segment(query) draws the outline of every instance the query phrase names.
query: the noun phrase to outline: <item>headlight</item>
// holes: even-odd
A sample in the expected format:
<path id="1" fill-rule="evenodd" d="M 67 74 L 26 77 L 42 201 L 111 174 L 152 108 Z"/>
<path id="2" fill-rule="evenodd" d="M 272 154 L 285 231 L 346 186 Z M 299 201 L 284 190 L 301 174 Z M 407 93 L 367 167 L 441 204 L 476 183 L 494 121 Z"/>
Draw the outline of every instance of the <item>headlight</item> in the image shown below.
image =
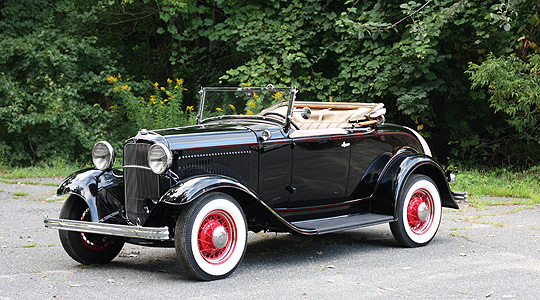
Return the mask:
<path id="1" fill-rule="evenodd" d="M 158 143 L 151 146 L 148 155 L 148 163 L 151 170 L 156 174 L 161 174 L 165 172 L 169 168 L 172 163 L 172 154 L 170 150 L 163 144 Z"/>
<path id="2" fill-rule="evenodd" d="M 106 170 L 112 167 L 115 161 L 115 157 L 116 155 L 114 150 L 110 143 L 104 141 L 100 141 L 95 144 L 92 151 L 92 159 L 93 163 L 97 169 L 102 170 Z"/>

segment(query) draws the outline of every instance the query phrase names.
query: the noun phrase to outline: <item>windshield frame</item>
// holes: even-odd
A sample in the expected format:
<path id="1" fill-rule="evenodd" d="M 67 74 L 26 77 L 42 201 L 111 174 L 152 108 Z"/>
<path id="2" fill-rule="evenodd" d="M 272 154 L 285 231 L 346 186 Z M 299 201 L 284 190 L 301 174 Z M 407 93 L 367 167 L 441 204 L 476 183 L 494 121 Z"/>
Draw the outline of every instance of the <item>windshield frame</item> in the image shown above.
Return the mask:
<path id="1" fill-rule="evenodd" d="M 216 120 L 225 119 L 229 120 L 237 118 L 240 119 L 267 120 L 272 118 L 266 118 L 260 115 L 226 115 L 202 119 L 205 101 L 207 92 L 263 92 L 289 92 L 287 112 L 284 128 L 288 131 L 292 118 L 292 112 L 296 95 L 298 91 L 296 87 L 276 87 L 270 84 L 265 87 L 248 87 L 250 86 L 242 87 L 202 87 L 199 92 L 200 96 L 200 100 L 198 112 L 196 117 L 197 121 L 197 124 L 201 124 L 207 120 Z"/>

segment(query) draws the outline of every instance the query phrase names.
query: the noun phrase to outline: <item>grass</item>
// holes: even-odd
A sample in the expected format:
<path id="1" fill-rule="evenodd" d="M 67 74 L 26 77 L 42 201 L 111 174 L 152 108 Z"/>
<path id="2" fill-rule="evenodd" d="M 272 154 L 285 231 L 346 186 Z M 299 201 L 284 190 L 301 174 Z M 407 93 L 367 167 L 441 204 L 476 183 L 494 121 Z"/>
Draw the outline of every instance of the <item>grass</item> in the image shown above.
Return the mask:
<path id="1" fill-rule="evenodd" d="M 482 201 L 486 204 L 517 204 L 540 205 L 540 167 L 535 167 L 528 170 L 516 172 L 504 169 L 490 170 L 472 170 L 460 171 L 457 175 L 457 180 L 451 186 L 452 190 L 469 192 L 470 198 L 472 201 L 485 196 L 515 198 L 519 198 L 514 200 L 504 201 L 500 203 Z"/>
<path id="2" fill-rule="evenodd" d="M 73 164 L 69 164 L 61 162 L 57 162 L 53 164 L 44 164 L 36 166 L 30 167 L 12 167 L 0 166 L 0 179 L 5 183 L 12 183 L 8 180 L 19 178 L 29 178 L 52 177 L 66 177 L 76 171 L 83 168 Z"/>
<path id="3" fill-rule="evenodd" d="M 524 171 L 511 171 L 506 169 L 484 170 L 479 169 L 461 170 L 457 175 L 457 181 L 450 186 L 452 190 L 469 192 L 471 201 L 475 201 L 480 205 L 498 205 L 515 204 L 540 205 L 540 165 Z M 12 179 L 25 178 L 54 177 L 66 177 L 74 172 L 83 168 L 74 164 L 59 161 L 52 164 L 45 164 L 37 166 L 24 168 L 13 168 L 0 166 L 0 182 L 10 184 L 16 184 L 19 182 Z M 478 199 L 485 196 L 515 198 L 511 200 L 498 202 L 480 201 Z M 53 184 L 39 182 L 25 181 L 24 184 L 35 185 L 46 185 L 57 186 Z"/>
<path id="4" fill-rule="evenodd" d="M 31 244 L 25 245 L 21 246 L 24 248 L 31 248 L 35 247 L 38 243 L 36 242 Z"/>
<path id="5" fill-rule="evenodd" d="M 27 185 L 37 185 L 54 186 L 58 186 L 58 184 L 54 183 L 38 182 L 28 181 L 24 181 L 24 184 Z M 12 180 L 2 179 L 0 177 L 0 181 L 1 183 L 10 184 L 17 184 L 21 182 L 16 180 Z M 29 177 L 22 177 L 25 178 L 31 178 Z"/>

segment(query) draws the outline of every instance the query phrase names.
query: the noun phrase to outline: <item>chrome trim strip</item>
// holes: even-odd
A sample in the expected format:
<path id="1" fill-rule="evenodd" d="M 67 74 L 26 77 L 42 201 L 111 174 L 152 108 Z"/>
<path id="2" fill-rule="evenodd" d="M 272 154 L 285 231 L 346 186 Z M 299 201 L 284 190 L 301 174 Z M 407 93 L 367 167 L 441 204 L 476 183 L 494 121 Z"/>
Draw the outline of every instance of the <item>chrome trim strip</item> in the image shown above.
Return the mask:
<path id="1" fill-rule="evenodd" d="M 202 154 L 184 155 L 179 158 L 181 159 L 200 158 L 206 157 L 223 156 L 235 155 L 250 154 L 253 152 L 249 150 L 244 150 L 246 151 L 238 151 L 224 152 L 212 153 Z"/>
<path id="2" fill-rule="evenodd" d="M 46 228 L 56 229 L 89 233 L 100 234 L 123 237 L 156 240 L 173 240 L 169 236 L 169 227 L 147 227 L 124 225 L 92 222 L 72 220 L 62 219 L 45 218 L 44 223 Z"/>
<path id="3" fill-rule="evenodd" d="M 143 169 L 151 171 L 151 168 L 143 166 L 135 165 L 123 165 L 125 166 L 121 166 L 117 167 L 111 169 L 114 170 L 115 170 L 127 168 L 134 168 Z"/>

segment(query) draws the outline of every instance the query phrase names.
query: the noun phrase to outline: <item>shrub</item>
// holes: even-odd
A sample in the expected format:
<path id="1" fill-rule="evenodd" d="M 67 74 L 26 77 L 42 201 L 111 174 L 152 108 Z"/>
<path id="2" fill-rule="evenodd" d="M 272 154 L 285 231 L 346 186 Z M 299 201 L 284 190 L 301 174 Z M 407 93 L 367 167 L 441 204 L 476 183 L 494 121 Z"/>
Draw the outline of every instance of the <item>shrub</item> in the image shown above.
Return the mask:
<path id="1" fill-rule="evenodd" d="M 121 107 L 114 105 L 110 107 L 113 110 L 124 109 L 129 120 L 135 124 L 134 128 L 139 129 L 155 129 L 175 127 L 190 125 L 195 124 L 195 117 L 193 113 L 194 107 L 190 105 L 183 109 L 183 93 L 186 89 L 183 87 L 184 79 L 178 79 L 173 80 L 167 79 L 166 85 L 160 85 L 157 81 L 153 84 L 148 82 L 140 83 L 135 83 L 128 81 L 130 79 L 122 80 L 122 76 L 120 74 L 107 77 L 107 81 L 114 85 L 113 92 L 121 98 Z M 146 96 L 140 96 L 146 94 Z"/>

